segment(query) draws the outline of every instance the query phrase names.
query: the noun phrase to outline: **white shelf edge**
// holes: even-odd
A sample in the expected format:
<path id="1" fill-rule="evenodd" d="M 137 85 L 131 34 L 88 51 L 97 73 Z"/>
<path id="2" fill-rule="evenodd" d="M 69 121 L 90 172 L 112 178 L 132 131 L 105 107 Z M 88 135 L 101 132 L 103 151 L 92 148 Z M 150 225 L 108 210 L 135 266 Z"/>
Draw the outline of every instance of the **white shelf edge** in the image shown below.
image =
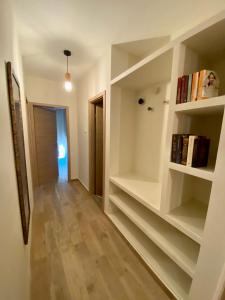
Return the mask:
<path id="1" fill-rule="evenodd" d="M 128 212 L 126 210 L 123 206 L 119 204 L 117 200 L 114 196 L 115 195 L 109 195 L 110 200 L 130 219 L 142 232 L 146 234 L 146 236 L 150 238 L 163 252 L 167 255 L 181 268 L 191 277 L 193 278 L 195 273 L 195 268 L 193 268 L 189 265 L 188 264 L 183 262 L 182 259 L 177 256 L 176 253 L 175 253 L 169 249 L 168 245 L 165 245 L 161 242 L 149 231 L 145 227 L 141 225 L 139 221 L 137 220 Z M 167 221 L 162 218 L 162 221 L 165 222 Z M 188 235 L 187 238 L 189 238 Z"/>
<path id="2" fill-rule="evenodd" d="M 156 275 L 159 279 L 168 289 L 175 297 L 176 299 L 181 300 L 186 300 L 188 296 L 187 293 L 184 297 L 184 295 L 182 295 L 173 288 L 171 286 L 168 282 L 156 268 L 151 262 L 149 259 L 147 259 L 141 251 L 136 244 L 133 243 L 131 238 L 122 230 L 120 226 L 116 220 L 114 215 L 112 214 L 107 213 L 107 215 L 112 222 L 114 224 L 124 237 L 135 250 L 141 257 L 144 261 Z"/>
<path id="3" fill-rule="evenodd" d="M 174 107 L 174 111 L 178 113 L 186 113 L 184 112 L 194 113 L 197 111 L 208 111 L 217 110 L 221 107 L 224 108 L 225 104 L 225 95 L 223 95 L 221 96 L 215 97 L 207 99 L 189 102 L 178 104 L 177 103 Z"/>
<path id="4" fill-rule="evenodd" d="M 160 215 L 160 209 L 148 202 L 143 199 L 143 198 L 129 190 L 129 189 L 125 187 L 112 177 L 110 177 L 110 182 L 112 182 L 114 184 L 129 195 L 146 207 L 155 213 L 155 214 Z"/>
<path id="5" fill-rule="evenodd" d="M 213 181 L 214 176 L 214 172 L 213 171 L 206 168 L 196 168 L 190 167 L 180 164 L 172 162 L 169 162 L 169 169 L 181 172 L 182 173 L 190 175 L 204 179 L 209 181 Z"/>
<path id="6" fill-rule="evenodd" d="M 162 47 L 158 49 L 154 52 L 137 63 L 111 80 L 110 84 L 113 85 L 117 83 L 121 80 L 125 78 L 133 73 L 144 66 L 152 61 L 163 54 L 172 49 L 175 43 L 173 42 L 175 41 L 169 41 L 167 44 Z"/>
<path id="7" fill-rule="evenodd" d="M 169 213 L 167 214 L 166 214 L 164 219 L 173 226 L 190 238 L 201 246 L 203 237 L 192 231 L 186 226 L 182 225 L 177 221 L 176 221 L 174 217 L 171 217 Z"/>

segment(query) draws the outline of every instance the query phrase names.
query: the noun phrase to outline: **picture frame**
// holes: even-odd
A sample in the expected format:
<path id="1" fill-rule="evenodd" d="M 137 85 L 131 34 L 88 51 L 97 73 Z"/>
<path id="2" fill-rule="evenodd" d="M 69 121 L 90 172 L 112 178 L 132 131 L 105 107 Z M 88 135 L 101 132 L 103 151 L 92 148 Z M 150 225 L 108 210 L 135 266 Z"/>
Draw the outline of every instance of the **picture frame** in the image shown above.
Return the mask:
<path id="1" fill-rule="evenodd" d="M 24 135 L 22 118 L 21 103 L 20 85 L 13 71 L 11 62 L 7 62 L 6 65 L 7 80 L 8 88 L 8 92 L 9 106 L 11 121 L 12 134 L 14 153 L 17 182 L 19 201 L 20 210 L 22 227 L 23 231 L 23 235 L 24 243 L 28 244 L 29 233 L 30 219 L 30 208 L 29 193 L 27 175 L 26 158 L 25 154 Z"/>

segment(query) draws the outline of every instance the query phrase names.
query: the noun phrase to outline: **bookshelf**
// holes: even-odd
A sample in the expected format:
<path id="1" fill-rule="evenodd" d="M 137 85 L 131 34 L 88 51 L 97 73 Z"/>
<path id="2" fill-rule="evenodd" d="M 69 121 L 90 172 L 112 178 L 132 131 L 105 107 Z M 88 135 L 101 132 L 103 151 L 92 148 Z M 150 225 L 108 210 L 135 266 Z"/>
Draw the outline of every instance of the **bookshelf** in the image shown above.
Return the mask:
<path id="1" fill-rule="evenodd" d="M 108 113 L 110 117 L 110 123 L 108 127 L 108 148 L 106 168 L 106 182 L 105 213 L 145 262 L 178 300 L 216 299 L 225 261 L 225 241 L 224 236 L 225 220 L 224 216 L 225 206 L 225 154 L 225 122 L 224 118 L 225 98 L 225 11 L 172 40 L 164 37 L 113 45 L 111 53 L 111 74 L 108 91 L 110 106 Z M 220 78 L 220 87 L 219 96 L 208 99 L 176 104 L 177 78 L 203 69 L 215 70 Z M 210 148 L 208 166 L 201 168 L 195 168 L 171 162 L 171 143 L 173 134 L 190 134 L 206 136 L 210 139 Z M 144 105 L 137 104 L 140 98 L 145 100 Z"/>
<path id="2" fill-rule="evenodd" d="M 143 232 L 164 252 L 184 270 L 185 270 L 190 277 L 193 277 L 195 273 L 195 268 L 199 252 L 199 248 L 198 244 L 194 242 L 190 239 L 163 220 L 138 203 L 125 193 L 118 192 L 120 193 L 111 194 L 109 197 L 115 206 L 121 211 Z"/>
<path id="3" fill-rule="evenodd" d="M 132 245 L 137 252 L 143 259 L 145 262 L 155 273 L 161 280 L 170 290 L 176 298 L 181 299 L 187 299 L 191 284 L 191 278 L 184 272 L 166 255 L 149 239 L 121 212 L 111 214 L 107 214 L 113 223 L 123 235 L 128 242 Z"/>
<path id="4" fill-rule="evenodd" d="M 156 182 L 152 182 L 134 174 L 130 173 L 131 174 L 127 174 L 119 176 L 111 177 L 110 180 L 113 183 L 117 186 L 123 191 L 127 193 L 145 206 L 157 213 L 159 212 L 161 195 L 160 194 L 161 189 L 160 184 Z"/>

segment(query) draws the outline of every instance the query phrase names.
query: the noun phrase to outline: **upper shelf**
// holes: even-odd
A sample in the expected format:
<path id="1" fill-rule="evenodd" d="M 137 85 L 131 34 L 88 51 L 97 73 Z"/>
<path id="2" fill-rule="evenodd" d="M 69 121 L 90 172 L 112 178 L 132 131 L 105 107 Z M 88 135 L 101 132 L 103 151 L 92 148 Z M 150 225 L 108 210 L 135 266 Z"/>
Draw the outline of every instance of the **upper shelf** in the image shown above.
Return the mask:
<path id="1" fill-rule="evenodd" d="M 118 76 L 111 81 L 111 85 L 116 85 L 120 87 L 127 88 L 134 90 L 139 90 L 144 88 L 151 84 L 170 80 L 171 76 L 173 47 L 173 43 L 169 42 L 168 44 L 157 50 L 153 53 Z"/>
<path id="2" fill-rule="evenodd" d="M 159 214 L 160 205 L 161 191 L 161 187 L 160 183 L 148 181 L 135 174 L 127 174 L 125 175 L 120 175 L 111 177 L 110 180 L 113 183 L 124 191 L 129 195 L 156 213 Z"/>
<path id="3" fill-rule="evenodd" d="M 224 57 L 225 41 L 223 37 L 225 36 L 225 19 L 222 19 L 214 24 L 189 37 L 183 41 L 185 45 L 198 53 L 203 57 L 209 61 L 213 61 L 213 60 L 222 58 Z"/>
<path id="4" fill-rule="evenodd" d="M 175 105 L 175 112 L 179 113 L 194 114 L 199 114 L 218 113 L 223 113 L 225 104 L 225 95 L 221 96 L 208 99 L 195 101 L 179 104 Z"/>

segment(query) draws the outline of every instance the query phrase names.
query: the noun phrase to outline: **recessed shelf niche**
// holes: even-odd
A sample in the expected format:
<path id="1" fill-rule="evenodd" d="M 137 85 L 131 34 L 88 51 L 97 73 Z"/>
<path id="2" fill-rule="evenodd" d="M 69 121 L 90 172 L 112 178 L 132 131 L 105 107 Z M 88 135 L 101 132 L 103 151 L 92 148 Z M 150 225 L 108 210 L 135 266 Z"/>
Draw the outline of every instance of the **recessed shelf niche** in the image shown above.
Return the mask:
<path id="1" fill-rule="evenodd" d="M 111 202 L 120 210 L 142 231 L 161 249 L 185 271 L 189 276 L 194 277 L 195 269 L 199 252 L 199 245 L 191 239 L 179 231 L 174 227 L 160 217 L 155 214 L 148 209 L 130 196 L 114 186 L 112 188 L 112 193 L 109 197 Z"/>
<path id="2" fill-rule="evenodd" d="M 208 165 L 205 169 L 210 171 L 214 171 L 216 161 L 219 142 L 222 123 L 223 119 L 224 109 L 223 106 L 221 109 L 212 111 L 213 112 L 203 111 L 197 112 L 194 114 L 188 111 L 184 112 L 180 111 L 177 111 L 174 116 L 174 133 L 185 134 L 189 134 L 196 135 L 205 136 L 210 139 L 210 147 L 209 152 Z M 201 101 L 206 101 L 204 100 L 198 100 Z M 213 101 L 213 99 L 210 100 Z"/>
<path id="3" fill-rule="evenodd" d="M 185 233 L 194 240 L 199 243 L 201 243 L 203 235 L 205 222 L 207 214 L 208 207 L 211 191 L 212 182 L 204 179 L 199 178 L 195 176 L 188 175 L 174 170 L 170 170 L 170 177 L 171 187 L 169 197 L 170 201 L 170 205 L 169 212 L 167 216 L 169 221 L 179 229 Z"/>
<path id="4" fill-rule="evenodd" d="M 223 20 L 194 35 L 184 41 L 183 44 L 186 48 L 185 50 L 184 73 L 179 75 L 194 73 L 203 69 L 215 70 L 218 75 L 220 80 L 220 84 L 219 95 L 225 95 L 225 39 L 223 38 L 225 35 L 225 20 Z"/>
<path id="5" fill-rule="evenodd" d="M 188 298 L 189 291 L 191 286 L 192 279 L 158 247 L 132 222 L 120 211 L 115 206 L 114 213 L 108 214 L 108 216 L 114 224 L 123 235 L 126 239 L 134 248 L 152 270 L 168 288 L 174 295 L 178 299 L 184 300 Z"/>
<path id="6" fill-rule="evenodd" d="M 152 53 L 164 45 L 169 41 L 169 36 L 163 36 L 159 37 L 141 40 L 123 43 L 116 44 L 112 45 L 111 52 L 111 59 L 112 63 L 111 74 L 111 80 L 117 76 L 131 67 Z"/>
<path id="7" fill-rule="evenodd" d="M 162 153 L 165 141 L 167 119 L 168 113 L 168 105 L 170 89 L 170 81 L 172 62 L 172 50 L 169 50 L 146 65 L 111 86 L 111 167 L 111 180 L 122 188 L 132 196 L 137 198 L 142 201 L 146 202 L 155 209 L 159 210 L 160 206 L 162 171 Z M 145 99 L 143 104 L 138 103 L 140 98 Z"/>

